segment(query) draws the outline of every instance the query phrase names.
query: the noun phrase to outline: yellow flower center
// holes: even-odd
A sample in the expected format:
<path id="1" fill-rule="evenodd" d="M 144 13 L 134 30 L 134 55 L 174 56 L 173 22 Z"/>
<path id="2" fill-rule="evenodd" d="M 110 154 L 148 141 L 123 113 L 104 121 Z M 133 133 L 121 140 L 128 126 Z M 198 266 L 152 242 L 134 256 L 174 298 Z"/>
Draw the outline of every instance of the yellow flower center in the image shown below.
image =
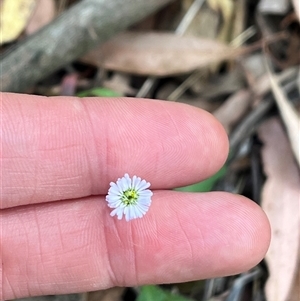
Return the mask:
<path id="1" fill-rule="evenodd" d="M 122 202 L 127 206 L 132 204 L 136 204 L 139 196 L 137 192 L 133 189 L 129 189 L 125 191 L 124 190 L 122 197 Z"/>

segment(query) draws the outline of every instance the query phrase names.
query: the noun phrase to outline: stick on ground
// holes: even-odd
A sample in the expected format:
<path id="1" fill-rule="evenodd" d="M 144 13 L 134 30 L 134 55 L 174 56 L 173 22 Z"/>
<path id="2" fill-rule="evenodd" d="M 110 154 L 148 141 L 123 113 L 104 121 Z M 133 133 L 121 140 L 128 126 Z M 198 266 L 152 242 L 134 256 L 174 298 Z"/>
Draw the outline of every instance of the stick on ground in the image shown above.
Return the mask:
<path id="1" fill-rule="evenodd" d="M 97 45 L 107 40 L 118 32 L 137 22 L 173 0 L 83 0 L 62 14 L 50 24 L 36 34 L 21 42 L 0 57 L 0 83 L 1 91 L 21 92 L 28 88 L 70 62 L 80 57 L 86 52 L 90 50 Z"/>

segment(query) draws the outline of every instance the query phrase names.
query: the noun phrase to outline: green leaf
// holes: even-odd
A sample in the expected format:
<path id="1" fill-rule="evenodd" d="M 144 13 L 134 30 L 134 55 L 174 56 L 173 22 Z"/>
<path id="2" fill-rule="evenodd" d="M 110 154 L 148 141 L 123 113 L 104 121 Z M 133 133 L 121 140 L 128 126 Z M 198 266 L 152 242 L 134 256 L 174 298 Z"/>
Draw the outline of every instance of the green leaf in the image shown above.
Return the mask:
<path id="1" fill-rule="evenodd" d="M 191 301 L 191 299 L 186 298 L 182 296 L 173 294 L 171 292 L 164 290 L 157 286 L 151 285 L 147 285 L 149 286 L 145 286 L 141 287 L 141 291 L 137 299 L 137 301 Z"/>
<path id="2" fill-rule="evenodd" d="M 187 186 L 174 189 L 177 191 L 190 192 L 207 192 L 211 191 L 216 182 L 225 175 L 226 171 L 226 166 L 223 166 L 218 172 L 211 177 L 201 182 L 200 182 Z"/>
<path id="3" fill-rule="evenodd" d="M 78 93 L 77 96 L 82 97 L 94 96 L 103 97 L 117 97 L 122 95 L 112 90 L 106 88 L 102 88 L 100 87 L 98 88 L 94 88 L 89 90 L 83 91 Z"/>

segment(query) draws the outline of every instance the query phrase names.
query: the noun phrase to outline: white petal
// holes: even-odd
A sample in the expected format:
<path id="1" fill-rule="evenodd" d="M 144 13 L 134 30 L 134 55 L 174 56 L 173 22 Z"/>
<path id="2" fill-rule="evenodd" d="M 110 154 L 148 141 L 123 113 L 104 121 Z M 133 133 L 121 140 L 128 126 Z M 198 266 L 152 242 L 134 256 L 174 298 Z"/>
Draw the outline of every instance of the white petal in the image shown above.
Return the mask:
<path id="1" fill-rule="evenodd" d="M 132 179 L 132 188 L 135 188 L 136 186 L 137 181 L 138 179 L 136 175 L 134 175 Z"/>
<path id="2" fill-rule="evenodd" d="M 128 206 L 128 210 L 126 216 L 125 214 L 125 218 L 128 222 L 129 221 L 135 218 L 134 215 L 134 213 L 131 206 Z"/>
<path id="3" fill-rule="evenodd" d="M 139 206 L 135 205 L 133 209 L 135 213 L 136 218 L 140 216 L 141 212 L 139 208 Z"/>
<path id="4" fill-rule="evenodd" d="M 126 183 L 127 189 L 132 187 L 132 181 L 128 174 L 125 174 L 124 177 L 126 181 Z"/>
<path id="5" fill-rule="evenodd" d="M 129 187 L 127 181 L 127 180 L 124 176 L 121 180 L 121 184 L 122 190 L 123 192 L 127 190 Z"/>
<path id="6" fill-rule="evenodd" d="M 111 217 L 115 216 L 116 213 L 114 209 L 110 214 L 110 216 L 113 216 Z"/>
<path id="7" fill-rule="evenodd" d="M 119 202 L 110 202 L 108 203 L 108 207 L 112 208 L 116 208 L 120 207 L 121 203 L 121 201 L 117 201 Z"/>
<path id="8" fill-rule="evenodd" d="M 143 210 L 138 206 L 135 208 L 137 217 L 141 218 L 145 213 L 144 212 L 146 211 Z"/>
<path id="9" fill-rule="evenodd" d="M 130 206 L 130 217 L 131 219 L 135 219 L 138 218 L 138 207 L 137 209 L 136 205 L 132 206 Z"/>
<path id="10" fill-rule="evenodd" d="M 151 191 L 147 189 L 148 190 L 145 190 L 139 191 L 139 196 L 144 197 L 149 197 L 149 198 L 153 195 L 152 191 Z"/>
<path id="11" fill-rule="evenodd" d="M 138 203 L 143 204 L 150 204 L 151 202 L 151 198 L 147 197 L 140 197 L 138 201 Z"/>
<path id="12" fill-rule="evenodd" d="M 149 206 L 138 205 L 139 210 L 144 214 L 148 211 L 149 207 Z"/>
<path id="13" fill-rule="evenodd" d="M 111 210 L 110 216 L 112 216 L 116 215 L 119 210 L 119 208 L 114 209 L 112 212 Z"/>
<path id="14" fill-rule="evenodd" d="M 151 203 L 151 201 L 147 200 L 148 201 L 143 200 L 145 201 L 141 201 L 137 204 L 143 207 L 149 207 Z"/>
<path id="15" fill-rule="evenodd" d="M 118 194 L 120 193 L 120 191 L 118 187 L 115 183 L 112 184 L 115 184 L 110 186 L 112 187 L 110 187 L 108 192 L 111 193 L 109 192 L 113 193 Z"/>
<path id="16" fill-rule="evenodd" d="M 122 220 L 123 212 L 122 208 L 119 207 L 115 209 L 109 214 L 112 216 L 117 215 L 117 217 L 120 221 L 121 218 Z"/>
<path id="17" fill-rule="evenodd" d="M 142 180 L 139 184 L 137 188 L 136 189 L 140 191 L 145 189 L 149 187 L 150 185 L 150 183 L 145 181 L 146 180 Z"/>
<path id="18" fill-rule="evenodd" d="M 140 177 L 139 180 L 135 187 L 138 191 L 142 185 L 142 182 L 146 180 L 142 180 Z"/>
<path id="19" fill-rule="evenodd" d="M 125 209 L 127 209 L 125 213 L 124 211 L 125 215 L 126 222 L 127 221 L 131 221 L 129 220 L 136 219 L 137 217 L 137 215 L 135 209 L 135 205 L 131 206 L 129 206 Z"/>
<path id="20" fill-rule="evenodd" d="M 121 203 L 121 201 L 119 200 L 113 201 L 107 200 L 108 204 L 108 205 L 110 208 L 114 208 L 118 207 Z"/>
<path id="21" fill-rule="evenodd" d="M 113 194 L 109 194 L 108 196 L 107 194 L 106 200 L 110 202 L 116 201 L 120 201 L 122 199 L 117 195 Z"/>
<path id="22" fill-rule="evenodd" d="M 129 214 L 128 210 L 129 212 L 129 208 L 127 205 L 124 209 L 124 212 L 123 210 L 125 217 L 126 221 L 127 221 L 131 220 L 129 218 Z"/>
<path id="23" fill-rule="evenodd" d="M 122 181 L 123 180 L 119 178 L 116 183 L 117 187 L 118 187 L 118 191 L 121 192 L 123 191 Z"/>
<path id="24" fill-rule="evenodd" d="M 140 177 L 134 176 L 134 181 L 132 187 L 137 190 L 137 188 L 142 180 Z"/>

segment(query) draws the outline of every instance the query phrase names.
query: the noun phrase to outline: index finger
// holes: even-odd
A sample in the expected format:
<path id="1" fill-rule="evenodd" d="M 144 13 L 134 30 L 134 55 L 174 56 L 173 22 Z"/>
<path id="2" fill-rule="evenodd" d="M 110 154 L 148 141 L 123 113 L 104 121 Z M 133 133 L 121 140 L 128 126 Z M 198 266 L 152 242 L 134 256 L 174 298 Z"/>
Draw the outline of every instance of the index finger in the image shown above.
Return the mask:
<path id="1" fill-rule="evenodd" d="M 217 171 L 225 161 L 228 151 L 227 137 L 221 125 L 207 112 L 187 105 L 162 101 L 124 98 L 90 98 L 80 99 L 72 97 L 54 97 L 50 98 L 18 94 L 2 93 L 2 153 L 1 162 L 3 174 L 2 185 L 2 208 L 34 203 L 77 198 L 86 196 L 106 193 L 110 182 L 127 173 L 142 177 L 151 183 L 151 189 L 166 189 L 182 186 L 202 180 Z"/>

